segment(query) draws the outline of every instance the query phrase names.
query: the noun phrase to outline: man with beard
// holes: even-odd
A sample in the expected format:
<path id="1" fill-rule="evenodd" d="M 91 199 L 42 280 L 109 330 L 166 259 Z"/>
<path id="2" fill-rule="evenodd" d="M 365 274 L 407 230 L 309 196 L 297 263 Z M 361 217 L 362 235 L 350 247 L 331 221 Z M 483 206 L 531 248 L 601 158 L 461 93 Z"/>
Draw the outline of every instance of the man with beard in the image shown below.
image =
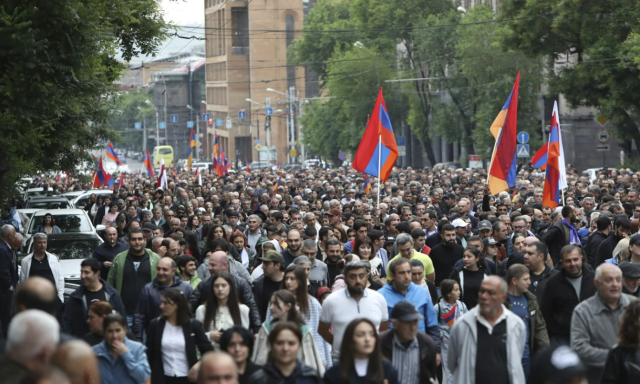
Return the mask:
<path id="1" fill-rule="evenodd" d="M 287 242 L 288 248 L 282 251 L 282 255 L 284 259 L 283 268 L 285 269 L 292 263 L 294 259 L 302 254 L 301 248 L 302 242 L 300 231 L 296 229 L 290 229 L 287 234 Z"/>
<path id="2" fill-rule="evenodd" d="M 327 266 L 328 274 L 328 287 L 332 287 L 333 284 L 337 275 L 341 274 L 342 272 L 338 266 L 338 261 L 343 258 L 342 251 L 342 245 L 337 239 L 333 238 L 326 241 L 326 250 L 327 258 L 325 261 Z"/>
<path id="3" fill-rule="evenodd" d="M 593 271 L 588 268 L 583 268 L 583 256 L 581 248 L 575 244 L 565 245 L 561 250 L 561 257 L 562 271 L 548 278 L 540 304 L 540 309 L 544 317 L 550 339 L 552 344 L 569 345 L 570 339 L 571 318 L 575 308 L 578 304 L 594 295 L 596 291 L 593 281 L 595 276 Z"/>
<path id="4" fill-rule="evenodd" d="M 639 264 L 626 261 L 619 264 L 619 267 L 622 272 L 622 283 L 623 287 L 622 292 L 636 297 L 640 297 L 640 289 L 638 289 L 640 286 L 640 264 Z"/>
<path id="5" fill-rule="evenodd" d="M 191 286 L 191 288 L 195 290 L 201 281 L 202 281 L 197 275 L 196 259 L 192 256 L 188 255 L 184 255 L 175 259 L 178 269 L 178 277 Z"/>
<path id="6" fill-rule="evenodd" d="M 346 287 L 334 292 L 326 298 L 323 303 L 318 328 L 318 332 L 332 347 L 334 357 L 338 356 L 344 332 L 351 321 L 357 318 L 367 318 L 374 324 L 379 333 L 388 329 L 388 314 L 387 302 L 380 293 L 365 287 L 367 279 L 367 271 L 365 265 L 361 262 L 348 262 L 343 271 Z"/>
<path id="7" fill-rule="evenodd" d="M 618 217 L 614 224 L 614 233 L 600 243 L 596 256 L 596 267 L 603 263 L 606 260 L 612 257 L 613 252 L 619 241 L 624 238 L 628 237 L 629 231 L 631 227 L 631 223 L 629 219 L 625 217 Z M 633 245 L 640 244 L 640 235 L 633 235 L 629 242 L 630 250 Z"/>
<path id="8" fill-rule="evenodd" d="M 589 237 L 585 251 L 589 263 L 594 269 L 596 266 L 596 262 L 598 249 L 602 242 L 608 238 L 610 232 L 611 226 L 611 222 L 610 218 L 603 215 L 598 217 L 596 221 L 596 231 L 589 235 Z"/>
<path id="9" fill-rule="evenodd" d="M 456 242 L 456 232 L 454 227 L 450 224 L 442 225 L 442 231 L 438 231 L 442 239 L 441 243 L 432 248 L 430 255 L 435 271 L 435 283 L 438 288 L 440 283 L 450 275 L 454 267 L 455 263 L 463 257 L 464 248 Z"/>
<path id="10" fill-rule="evenodd" d="M 547 245 L 550 254 L 555 266 L 560 260 L 561 250 L 565 245 L 581 245 L 576 226 L 580 221 L 576 218 L 574 210 L 572 206 L 564 206 L 561 211 L 562 219 L 553 224 L 549 229 L 542 237 L 542 241 Z M 609 253 L 608 259 L 612 253 Z"/>

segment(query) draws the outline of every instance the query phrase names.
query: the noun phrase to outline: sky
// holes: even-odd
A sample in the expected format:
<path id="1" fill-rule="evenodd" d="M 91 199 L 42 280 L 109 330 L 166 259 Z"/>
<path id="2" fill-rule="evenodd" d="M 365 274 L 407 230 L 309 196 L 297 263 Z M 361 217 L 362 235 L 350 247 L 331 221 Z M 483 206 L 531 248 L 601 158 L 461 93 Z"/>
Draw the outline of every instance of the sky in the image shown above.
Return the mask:
<path id="1" fill-rule="evenodd" d="M 204 0 L 160 0 L 161 6 L 163 10 L 165 21 L 178 26 L 190 27 L 192 28 L 179 28 L 178 33 L 182 36 L 204 36 L 204 29 L 195 27 L 204 27 Z M 165 57 L 172 53 L 182 50 L 189 50 L 192 46 L 204 45 L 204 41 L 198 40 L 189 40 L 171 37 L 163 42 L 159 49 L 156 57 L 148 57 L 142 56 L 136 57 L 131 60 L 131 65 L 138 65 L 143 61 L 148 61 L 154 59 Z"/>

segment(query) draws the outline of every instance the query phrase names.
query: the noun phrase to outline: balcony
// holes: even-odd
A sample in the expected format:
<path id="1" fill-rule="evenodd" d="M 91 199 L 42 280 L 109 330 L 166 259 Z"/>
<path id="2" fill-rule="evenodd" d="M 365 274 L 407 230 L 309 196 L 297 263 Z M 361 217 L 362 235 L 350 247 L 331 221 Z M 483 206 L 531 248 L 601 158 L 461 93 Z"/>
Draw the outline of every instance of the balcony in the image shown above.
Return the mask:
<path id="1" fill-rule="evenodd" d="M 247 46 L 233 46 L 232 49 L 232 54 L 235 55 L 249 55 L 249 47 Z"/>

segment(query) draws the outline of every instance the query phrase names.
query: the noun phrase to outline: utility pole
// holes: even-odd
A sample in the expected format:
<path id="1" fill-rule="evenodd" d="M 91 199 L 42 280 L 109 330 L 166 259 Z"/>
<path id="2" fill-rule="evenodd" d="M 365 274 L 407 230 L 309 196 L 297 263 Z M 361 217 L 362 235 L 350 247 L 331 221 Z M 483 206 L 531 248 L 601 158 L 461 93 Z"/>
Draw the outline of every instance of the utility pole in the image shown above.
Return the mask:
<path id="1" fill-rule="evenodd" d="M 158 146 L 160 145 L 159 126 L 159 113 L 156 107 L 155 111 L 156 123 L 156 146 Z"/>
<path id="2" fill-rule="evenodd" d="M 146 113 L 145 115 L 143 111 L 143 153 L 147 154 L 146 153 L 147 149 L 147 138 L 146 119 Z"/>

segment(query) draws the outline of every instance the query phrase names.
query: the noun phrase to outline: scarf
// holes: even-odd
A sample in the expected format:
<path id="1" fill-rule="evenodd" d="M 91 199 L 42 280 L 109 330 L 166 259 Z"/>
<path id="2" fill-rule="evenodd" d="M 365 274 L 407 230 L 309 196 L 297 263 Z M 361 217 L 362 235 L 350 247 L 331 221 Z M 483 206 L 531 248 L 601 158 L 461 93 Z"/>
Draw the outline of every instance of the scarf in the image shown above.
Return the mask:
<path id="1" fill-rule="evenodd" d="M 575 227 L 564 218 L 563 217 L 562 222 L 562 223 L 569 228 L 570 234 L 570 244 L 581 245 L 580 238 L 577 231 Z"/>

